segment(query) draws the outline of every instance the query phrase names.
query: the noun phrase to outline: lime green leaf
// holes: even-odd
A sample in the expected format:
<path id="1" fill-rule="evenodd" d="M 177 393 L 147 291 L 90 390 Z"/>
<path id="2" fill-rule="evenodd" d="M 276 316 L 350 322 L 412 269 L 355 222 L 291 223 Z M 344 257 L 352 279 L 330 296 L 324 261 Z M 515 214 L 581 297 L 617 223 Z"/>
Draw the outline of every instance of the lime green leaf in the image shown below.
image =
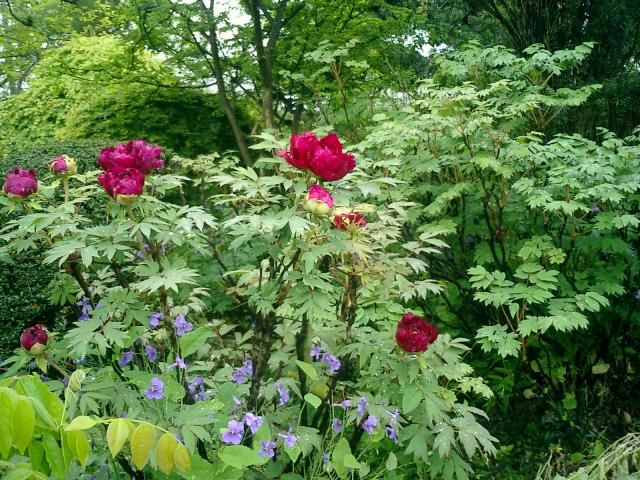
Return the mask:
<path id="1" fill-rule="evenodd" d="M 191 471 L 191 457 L 187 448 L 179 442 L 174 451 L 174 462 L 177 469 L 181 472 L 187 474 Z"/>
<path id="2" fill-rule="evenodd" d="M 154 426 L 148 423 L 141 423 L 134 431 L 131 438 L 131 453 L 133 462 L 138 470 L 142 470 L 148 461 L 151 451 L 155 445 L 156 441 L 156 430 Z"/>
<path id="3" fill-rule="evenodd" d="M 298 360 L 296 360 L 296 363 L 301 370 L 312 380 L 317 380 L 318 376 L 317 372 L 314 367 L 310 364 L 306 362 Z"/>
<path id="4" fill-rule="evenodd" d="M 53 474 L 55 474 L 59 479 L 65 478 L 65 466 L 62 451 L 55 437 L 49 433 L 44 433 L 42 439 L 47 461 Z"/>
<path id="5" fill-rule="evenodd" d="M 390 452 L 390 453 L 385 465 L 388 471 L 392 471 L 396 469 L 398 464 L 397 458 L 393 452 Z"/>
<path id="6" fill-rule="evenodd" d="M 4 459 L 8 459 L 11 448 L 13 442 L 12 429 L 14 408 L 16 407 L 13 399 L 8 392 L 0 391 L 0 417 L 3 421 L 0 421 L 0 453 Z"/>
<path id="7" fill-rule="evenodd" d="M 129 429 L 128 422 L 124 419 L 115 419 L 109 424 L 106 437 L 108 446 L 111 453 L 114 458 L 121 450 L 129 437 L 130 430 Z"/>
<path id="8" fill-rule="evenodd" d="M 72 431 L 85 430 L 91 428 L 97 424 L 95 420 L 87 416 L 80 416 L 73 419 L 72 421 L 65 429 L 66 432 Z"/>
<path id="9" fill-rule="evenodd" d="M 76 458 L 78 459 L 82 467 L 86 467 L 86 465 L 89 455 L 90 451 L 90 447 L 88 439 L 85 433 L 81 431 L 75 431 L 75 443 L 74 445 Z"/>
<path id="10" fill-rule="evenodd" d="M 25 397 L 20 397 L 15 405 L 15 409 L 13 413 L 12 433 L 13 439 L 13 443 L 20 453 L 24 453 L 32 438 L 35 425 L 35 412 L 31 401 Z"/>
<path id="11" fill-rule="evenodd" d="M 199 327 L 199 328 L 180 337 L 180 351 L 183 358 L 185 358 L 196 352 L 201 346 L 205 344 L 208 339 L 214 336 L 210 329 L 206 327 Z"/>
<path id="12" fill-rule="evenodd" d="M 219 450 L 218 455 L 221 460 L 228 465 L 240 469 L 244 469 L 253 465 L 258 465 L 266 463 L 266 460 L 259 456 L 257 452 L 243 445 L 232 445 L 230 446 L 226 446 Z"/>
<path id="13" fill-rule="evenodd" d="M 156 449 L 156 456 L 158 467 L 164 474 L 169 475 L 174 465 L 174 452 L 178 444 L 178 442 L 174 435 L 165 432 L 159 439 Z"/>
<path id="14" fill-rule="evenodd" d="M 312 393 L 306 393 L 304 397 L 305 401 L 311 405 L 316 409 L 321 405 L 322 401 L 321 399 Z"/>

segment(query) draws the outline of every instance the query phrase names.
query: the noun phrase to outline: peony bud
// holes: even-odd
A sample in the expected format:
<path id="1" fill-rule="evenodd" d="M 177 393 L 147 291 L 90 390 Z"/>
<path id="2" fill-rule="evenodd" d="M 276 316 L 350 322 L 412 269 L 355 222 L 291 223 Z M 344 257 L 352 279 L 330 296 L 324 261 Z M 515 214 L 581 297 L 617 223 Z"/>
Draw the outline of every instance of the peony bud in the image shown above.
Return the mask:
<path id="1" fill-rule="evenodd" d="M 15 169 L 7 173 L 3 188 L 4 191 L 9 197 L 17 199 L 25 199 L 27 198 L 38 190 L 38 184 L 35 171 L 31 169 L 15 168 Z"/>
<path id="2" fill-rule="evenodd" d="M 61 155 L 53 159 L 49 164 L 51 172 L 55 175 L 75 175 L 77 172 L 77 167 L 76 163 L 74 159 L 66 155 Z"/>
<path id="3" fill-rule="evenodd" d="M 309 189 L 305 205 L 305 209 L 317 215 L 323 216 L 328 214 L 334 205 L 333 199 L 327 190 L 316 184 L 314 184 Z"/>
<path id="4" fill-rule="evenodd" d="M 367 223 L 366 218 L 360 213 L 354 212 L 340 214 L 335 216 L 332 223 L 333 227 L 340 230 L 346 230 L 355 231 L 363 228 Z"/>
<path id="5" fill-rule="evenodd" d="M 404 350 L 411 353 L 420 352 L 424 352 L 436 339 L 438 335 L 438 331 L 435 325 L 425 321 L 424 318 L 415 315 L 409 312 L 403 316 L 398 324 L 396 334 L 396 343 Z"/>
<path id="6" fill-rule="evenodd" d="M 20 338 L 21 346 L 31 355 L 41 355 L 46 349 L 49 339 L 48 333 L 45 327 L 41 324 L 37 324 L 24 330 Z"/>
<path id="7" fill-rule="evenodd" d="M 145 177 L 139 170 L 132 168 L 128 168 L 117 173 L 109 172 L 104 172 L 98 176 L 98 182 L 111 197 L 119 203 L 127 205 L 131 204 L 143 192 Z"/>

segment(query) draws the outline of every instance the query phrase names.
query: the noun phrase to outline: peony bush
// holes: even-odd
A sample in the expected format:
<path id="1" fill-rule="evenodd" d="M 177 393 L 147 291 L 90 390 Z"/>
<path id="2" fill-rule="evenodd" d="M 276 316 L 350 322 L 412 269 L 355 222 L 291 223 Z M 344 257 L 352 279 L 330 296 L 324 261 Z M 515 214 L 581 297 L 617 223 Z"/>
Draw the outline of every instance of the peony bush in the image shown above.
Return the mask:
<path id="1" fill-rule="evenodd" d="M 453 338 L 414 306 L 416 302 L 440 294 L 442 284 L 427 277 L 426 255 L 443 255 L 451 228 L 445 224 L 414 225 L 411 214 L 414 204 L 402 196 L 401 182 L 388 176 L 373 176 L 371 166 L 346 151 L 335 133 L 320 138 L 308 132 L 292 136 L 288 145 L 266 134 L 257 147 L 268 153 L 251 168 L 238 167 L 232 160 L 203 158 L 191 161 L 176 158 L 166 174 L 162 148 L 137 140 L 104 149 L 97 160 L 101 171 L 78 172 L 72 159 L 63 155 L 50 161 L 52 176 L 38 182 L 33 173 L 19 168 L 7 174 L 3 207 L 20 214 L 0 230 L 0 254 L 21 255 L 44 248 L 43 262 L 60 267 L 51 289 L 51 302 L 77 310 L 78 320 L 65 331 L 48 331 L 45 324 L 27 328 L 14 355 L 2 363 L 5 369 L 0 385 L 0 410 L 6 421 L 0 429 L 0 469 L 7 478 L 64 478 L 72 474 L 84 478 L 286 478 L 472 478 L 471 459 L 476 455 L 493 455 L 496 441 L 481 423 L 487 416 L 473 404 L 492 394 L 463 358 L 469 350 L 465 338 Z M 178 173 L 197 164 L 202 174 L 192 180 Z M 419 229 L 418 239 L 406 240 L 404 230 Z M 201 205 L 186 204 L 194 196 Z"/>

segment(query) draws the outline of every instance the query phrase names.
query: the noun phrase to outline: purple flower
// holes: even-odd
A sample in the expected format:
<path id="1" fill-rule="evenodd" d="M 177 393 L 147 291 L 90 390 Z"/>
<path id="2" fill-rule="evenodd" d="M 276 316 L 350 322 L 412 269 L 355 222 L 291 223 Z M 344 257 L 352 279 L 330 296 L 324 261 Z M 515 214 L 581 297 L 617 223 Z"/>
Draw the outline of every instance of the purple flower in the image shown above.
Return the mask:
<path id="1" fill-rule="evenodd" d="M 69 378 L 65 376 L 62 380 L 62 382 L 65 388 L 66 387 L 67 387 L 69 382 Z"/>
<path id="2" fill-rule="evenodd" d="M 193 323 L 187 322 L 184 315 L 180 314 L 181 315 L 177 315 L 174 321 L 174 324 L 177 336 L 181 336 L 193 330 Z"/>
<path id="3" fill-rule="evenodd" d="M 326 451 L 324 451 L 322 455 L 322 459 L 323 465 L 325 465 L 329 462 L 330 458 L 330 456 L 328 452 Z"/>
<path id="4" fill-rule="evenodd" d="M 357 409 L 358 414 L 363 417 L 367 410 L 368 404 L 368 400 L 364 397 L 360 397 L 358 402 Z"/>
<path id="5" fill-rule="evenodd" d="M 320 358 L 324 352 L 324 350 L 319 346 L 315 344 L 313 344 L 311 348 L 311 350 L 310 354 L 312 358 L 312 359 L 316 360 L 320 359 Z"/>
<path id="6" fill-rule="evenodd" d="M 398 409 L 395 409 L 394 413 L 387 411 L 387 415 L 388 413 L 390 417 L 389 423 L 392 425 L 397 425 L 399 416 L 400 414 Z"/>
<path id="7" fill-rule="evenodd" d="M 208 395 L 205 392 L 205 388 L 204 381 L 203 377 L 198 375 L 194 377 L 193 381 L 187 385 L 187 389 L 192 397 L 196 402 L 201 401 L 208 399 Z"/>
<path id="8" fill-rule="evenodd" d="M 253 367 L 252 360 L 246 360 L 243 364 L 243 366 L 239 367 L 233 372 L 231 377 L 234 382 L 238 384 L 242 384 L 246 382 L 248 378 L 252 378 L 253 372 Z"/>
<path id="9" fill-rule="evenodd" d="M 363 429 L 369 434 L 371 434 L 376 426 L 378 425 L 378 421 L 376 417 L 372 415 L 369 415 L 362 425 Z"/>
<path id="10" fill-rule="evenodd" d="M 175 360 L 175 363 L 172 364 L 167 367 L 168 369 L 172 369 L 177 367 L 180 369 L 186 369 L 186 365 L 184 361 L 181 357 L 177 356 Z"/>
<path id="11" fill-rule="evenodd" d="M 258 431 L 261 426 L 263 422 L 263 418 L 250 412 L 247 412 L 244 418 L 244 421 L 250 430 L 253 435 Z"/>
<path id="12" fill-rule="evenodd" d="M 83 297 L 77 302 L 77 306 L 80 308 L 81 312 L 79 319 L 81 321 L 85 321 L 89 320 L 90 316 L 89 315 L 93 308 L 90 303 L 88 298 L 87 297 Z"/>
<path id="13" fill-rule="evenodd" d="M 164 319 L 164 313 L 160 312 L 151 312 L 149 320 L 149 324 L 150 328 L 154 329 L 158 327 L 159 326 L 159 322 Z"/>
<path id="14" fill-rule="evenodd" d="M 223 433 L 222 438 L 223 443 L 228 444 L 240 444 L 244 433 L 244 423 L 240 421 L 234 420 L 230 420 L 227 426 L 227 430 Z"/>
<path id="15" fill-rule="evenodd" d="M 274 449 L 275 447 L 275 442 L 270 440 L 260 440 L 258 444 L 262 447 L 259 451 L 259 456 L 263 457 L 273 458 L 275 455 Z"/>
<path id="16" fill-rule="evenodd" d="M 592 203 L 591 212 L 594 213 L 599 213 L 601 210 L 595 202 Z"/>
<path id="17" fill-rule="evenodd" d="M 279 382 L 276 382 L 275 385 L 277 391 L 279 395 L 279 406 L 282 406 L 286 404 L 290 399 L 289 390 Z"/>
<path id="18" fill-rule="evenodd" d="M 327 365 L 328 371 L 331 375 L 335 373 L 341 368 L 341 363 L 339 359 L 333 355 L 327 352 L 322 355 L 322 361 Z"/>
<path id="19" fill-rule="evenodd" d="M 153 377 L 150 383 L 150 387 L 144 391 L 145 397 L 150 400 L 160 400 L 164 398 L 164 383 L 158 377 Z"/>
<path id="20" fill-rule="evenodd" d="M 157 350 L 151 345 L 147 345 L 145 348 L 145 353 L 149 361 L 149 362 L 154 363 L 156 362 L 158 357 Z"/>
<path id="21" fill-rule="evenodd" d="M 343 427 L 343 425 L 341 421 L 337 418 L 333 418 L 332 423 L 332 428 L 335 433 L 339 433 L 342 431 Z"/>
<path id="22" fill-rule="evenodd" d="M 347 399 L 344 399 L 339 405 L 343 408 L 349 408 L 351 405 L 351 401 Z"/>
<path id="23" fill-rule="evenodd" d="M 239 406 L 243 405 L 242 404 L 241 400 L 236 397 L 237 396 L 232 396 L 232 398 L 234 402 L 235 405 L 239 407 Z"/>
<path id="24" fill-rule="evenodd" d="M 399 443 L 398 433 L 396 429 L 392 427 L 388 426 L 387 428 L 386 426 L 386 431 L 389 438 L 395 443 Z"/>
<path id="25" fill-rule="evenodd" d="M 277 434 L 284 439 L 284 443 L 290 448 L 294 448 L 295 445 L 298 439 L 298 437 L 294 434 L 292 432 L 291 427 L 286 434 L 281 433 Z"/>
<path id="26" fill-rule="evenodd" d="M 133 352 L 131 351 L 127 351 L 125 352 L 124 352 L 119 361 L 119 363 L 120 367 L 124 367 L 133 361 Z"/>

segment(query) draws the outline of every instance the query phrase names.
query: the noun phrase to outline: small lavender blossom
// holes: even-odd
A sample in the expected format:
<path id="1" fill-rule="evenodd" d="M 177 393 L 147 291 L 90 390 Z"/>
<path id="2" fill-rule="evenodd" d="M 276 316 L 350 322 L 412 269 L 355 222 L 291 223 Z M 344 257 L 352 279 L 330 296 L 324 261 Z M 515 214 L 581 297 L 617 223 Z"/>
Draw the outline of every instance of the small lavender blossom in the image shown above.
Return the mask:
<path id="1" fill-rule="evenodd" d="M 160 400 L 164 398 L 164 382 L 155 376 L 150 383 L 150 387 L 144 391 L 145 397 L 150 400 Z"/>
<path id="2" fill-rule="evenodd" d="M 280 433 L 277 435 L 283 438 L 285 444 L 290 448 L 294 448 L 298 438 L 294 433 L 293 435 L 291 428 L 290 428 L 287 433 L 287 434 Z"/>
<path id="3" fill-rule="evenodd" d="M 312 359 L 316 360 L 320 359 L 324 351 L 321 347 L 315 344 L 313 344 L 311 348 L 310 355 Z"/>
<path id="4" fill-rule="evenodd" d="M 250 430 L 253 435 L 258 431 L 261 426 L 263 422 L 262 416 L 255 415 L 251 412 L 247 412 L 244 418 L 244 421 Z"/>
<path id="5" fill-rule="evenodd" d="M 65 376 L 62 380 L 62 382 L 65 388 L 66 386 L 67 388 L 69 381 L 69 377 L 67 377 Z"/>
<path id="6" fill-rule="evenodd" d="M 158 327 L 160 322 L 160 321 L 164 319 L 164 313 L 162 312 L 152 312 L 150 315 L 149 322 L 150 328 L 154 329 Z"/>
<path id="7" fill-rule="evenodd" d="M 81 311 L 79 318 L 80 321 L 85 321 L 89 320 L 90 316 L 89 315 L 93 308 L 88 297 L 82 297 L 77 303 L 77 305 Z"/>
<path id="8" fill-rule="evenodd" d="M 386 426 L 386 431 L 389 438 L 390 439 L 395 443 L 399 443 L 398 433 L 396 429 L 392 427 L 388 426 L 387 428 Z"/>
<path id="9" fill-rule="evenodd" d="M 333 418 L 332 423 L 332 428 L 335 433 L 339 433 L 342 431 L 343 427 L 343 425 L 341 421 L 337 418 Z"/>
<path id="10" fill-rule="evenodd" d="M 259 456 L 264 457 L 273 458 L 275 455 L 275 442 L 271 440 L 259 440 L 259 444 L 262 448 L 258 451 Z"/>
<path id="11" fill-rule="evenodd" d="M 147 345 L 145 348 L 145 353 L 149 361 L 149 362 L 154 363 L 157 361 L 158 355 L 157 350 L 151 345 Z"/>
<path id="12" fill-rule="evenodd" d="M 243 364 L 243 366 L 239 367 L 233 372 L 231 377 L 234 382 L 238 384 L 244 384 L 248 379 L 252 378 L 253 372 L 253 365 L 251 360 L 246 360 Z"/>
<path id="13" fill-rule="evenodd" d="M 366 398 L 364 397 L 360 397 L 358 402 L 357 409 L 358 414 L 363 417 L 367 410 L 368 406 L 368 402 Z"/>
<path id="14" fill-rule="evenodd" d="M 223 443 L 228 444 L 240 444 L 244 433 L 244 423 L 240 421 L 234 420 L 230 420 L 227 426 L 227 430 L 223 433 L 222 438 Z"/>
<path id="15" fill-rule="evenodd" d="M 119 361 L 119 363 L 120 367 L 124 367 L 133 361 L 133 352 L 131 351 L 127 351 L 125 352 L 124 352 Z"/>
<path id="16" fill-rule="evenodd" d="M 235 396 L 232 396 L 232 398 L 234 402 L 235 405 L 238 406 L 238 407 L 242 405 L 242 401 Z"/>
<path id="17" fill-rule="evenodd" d="M 177 368 L 182 369 L 186 369 L 186 365 L 184 361 L 181 357 L 177 356 L 175 360 L 175 363 L 172 364 L 167 367 L 169 369 Z"/>
<path id="18" fill-rule="evenodd" d="M 328 371 L 331 375 L 335 373 L 341 368 L 341 363 L 339 359 L 333 355 L 327 352 L 322 355 L 322 361 L 327 365 Z"/>
<path id="19" fill-rule="evenodd" d="M 389 423 L 392 425 L 397 425 L 399 416 L 400 414 L 398 409 L 395 409 L 394 413 L 387 411 L 387 415 L 388 413 L 390 417 Z"/>
<path id="20" fill-rule="evenodd" d="M 343 408 L 349 408 L 351 405 L 351 401 L 348 399 L 344 399 L 339 405 Z"/>
<path id="21" fill-rule="evenodd" d="M 363 429 L 370 435 L 378 424 L 378 421 L 376 417 L 372 415 L 369 415 L 362 425 Z"/>
<path id="22" fill-rule="evenodd" d="M 181 315 L 177 315 L 174 321 L 174 324 L 177 336 L 181 336 L 193 330 L 193 324 L 187 321 L 186 320 L 184 315 L 180 314 Z"/>
<path id="23" fill-rule="evenodd" d="M 275 385 L 277 391 L 279 395 L 279 406 L 282 406 L 286 404 L 290 399 L 289 390 L 279 382 L 276 382 Z"/>

